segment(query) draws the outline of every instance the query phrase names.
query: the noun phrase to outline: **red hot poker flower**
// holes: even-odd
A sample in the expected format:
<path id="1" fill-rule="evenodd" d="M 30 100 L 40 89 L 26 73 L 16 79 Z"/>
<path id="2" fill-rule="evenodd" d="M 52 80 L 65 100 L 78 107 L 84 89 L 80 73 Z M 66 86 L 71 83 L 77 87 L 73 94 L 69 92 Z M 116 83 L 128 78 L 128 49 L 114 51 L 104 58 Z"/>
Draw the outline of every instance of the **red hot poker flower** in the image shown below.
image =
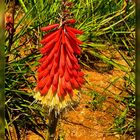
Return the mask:
<path id="1" fill-rule="evenodd" d="M 77 53 L 78 55 L 82 52 L 79 46 L 82 42 L 75 36 L 78 34 L 82 34 L 83 32 L 74 28 L 67 26 L 76 22 L 74 19 L 70 19 L 63 23 L 61 27 L 57 24 L 50 25 L 46 27 L 42 27 L 41 30 L 44 31 L 49 31 L 49 32 L 46 36 L 45 34 L 43 38 L 40 42 L 45 46 L 39 50 L 43 56 L 40 60 L 39 59 L 40 65 L 38 69 L 38 74 L 37 87 L 36 89 L 38 92 L 35 96 L 36 99 L 41 101 L 42 104 L 45 104 L 51 106 L 52 108 L 56 107 L 59 111 L 62 107 L 63 109 L 71 99 L 73 97 L 75 89 L 79 89 L 84 82 L 83 73 L 80 69 L 77 58 L 75 56 Z"/>

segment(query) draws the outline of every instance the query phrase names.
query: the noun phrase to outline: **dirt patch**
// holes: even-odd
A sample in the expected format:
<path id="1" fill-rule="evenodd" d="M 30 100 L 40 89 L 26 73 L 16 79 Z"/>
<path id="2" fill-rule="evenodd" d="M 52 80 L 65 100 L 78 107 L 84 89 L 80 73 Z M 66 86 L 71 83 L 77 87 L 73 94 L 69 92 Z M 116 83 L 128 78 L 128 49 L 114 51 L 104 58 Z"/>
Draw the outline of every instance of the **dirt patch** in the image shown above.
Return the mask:
<path id="1" fill-rule="evenodd" d="M 68 140 L 73 140 L 71 139 L 78 140 L 78 139 L 85 140 L 89 140 L 97 138 L 102 138 L 104 134 L 103 132 L 107 130 L 108 127 L 111 126 L 111 125 L 113 121 L 113 117 L 105 112 L 99 111 L 94 111 L 86 106 L 87 105 L 86 100 L 84 103 L 85 98 L 86 99 L 90 97 L 86 95 L 82 95 L 83 100 L 81 102 L 77 108 L 76 107 L 74 111 L 70 111 L 64 115 L 64 116 L 61 120 L 60 124 L 60 128 L 62 128 L 61 132 L 59 133 L 65 133 L 65 139 Z"/>
<path id="2" fill-rule="evenodd" d="M 105 73 L 97 73 L 99 72 L 92 70 L 94 71 L 83 70 L 85 74 L 86 81 L 87 81 L 85 85 L 83 86 L 81 95 L 80 99 L 81 98 L 79 105 L 76 107 L 66 112 L 62 115 L 58 125 L 56 135 L 57 139 L 64 140 L 96 140 L 94 139 L 101 140 L 132 140 L 130 139 L 132 138 L 127 135 L 120 135 L 113 133 L 112 135 L 109 130 L 113 125 L 115 117 L 119 114 L 125 109 L 125 107 L 119 100 L 120 97 L 124 97 L 127 94 L 125 90 L 123 90 L 125 85 L 125 80 L 124 82 L 123 77 L 126 73 L 119 70 L 115 69 L 109 72 Z M 41 140 L 42 138 L 38 136 L 34 133 L 29 133 L 27 136 L 28 140 L 36 139 Z M 95 92 L 95 94 L 98 93 L 96 96 L 92 93 L 94 95 L 91 95 L 91 92 Z M 94 103 L 97 99 L 97 104 L 91 104 L 92 102 Z"/>

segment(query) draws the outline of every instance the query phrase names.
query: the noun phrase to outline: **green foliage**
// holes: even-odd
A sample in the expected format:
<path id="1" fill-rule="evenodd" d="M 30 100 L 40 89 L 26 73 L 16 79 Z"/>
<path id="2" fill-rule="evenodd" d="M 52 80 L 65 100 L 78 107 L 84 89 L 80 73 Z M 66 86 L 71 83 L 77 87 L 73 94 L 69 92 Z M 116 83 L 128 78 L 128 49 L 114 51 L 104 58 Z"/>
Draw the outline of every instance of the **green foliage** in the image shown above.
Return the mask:
<path id="1" fill-rule="evenodd" d="M 43 109 L 40 105 L 36 104 L 32 96 L 33 90 L 35 86 L 35 72 L 33 69 L 37 64 L 38 53 L 37 49 L 35 45 L 38 42 L 35 35 L 38 32 L 34 30 L 34 25 L 32 21 L 30 21 L 31 17 L 31 13 L 33 9 L 36 6 L 32 6 L 34 7 L 28 11 L 24 14 L 20 16 L 20 20 L 16 19 L 21 14 L 22 14 L 20 6 L 15 13 L 15 27 L 11 34 L 9 31 L 6 31 L 6 41 L 5 52 L 6 56 L 5 75 L 5 115 L 6 139 L 10 140 L 14 137 L 18 139 L 22 138 L 21 137 L 21 134 L 26 133 L 26 131 L 30 130 L 40 135 L 39 130 L 43 130 L 48 128 L 47 124 L 46 123 L 46 115 L 49 113 Z"/>

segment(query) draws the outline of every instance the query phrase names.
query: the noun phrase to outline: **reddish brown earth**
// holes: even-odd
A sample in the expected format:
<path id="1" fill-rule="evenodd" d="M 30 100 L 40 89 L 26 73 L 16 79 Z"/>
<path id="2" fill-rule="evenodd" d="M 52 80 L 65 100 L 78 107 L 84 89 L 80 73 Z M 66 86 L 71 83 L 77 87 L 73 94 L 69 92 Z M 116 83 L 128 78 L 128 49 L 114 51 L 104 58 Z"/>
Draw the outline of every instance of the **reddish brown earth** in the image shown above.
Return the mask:
<path id="1" fill-rule="evenodd" d="M 116 135 L 111 136 L 111 135 L 108 130 L 112 127 L 114 119 L 114 117 L 120 113 L 120 109 L 124 109 L 124 105 L 123 107 L 119 102 L 115 102 L 114 94 L 116 95 L 120 94 L 121 90 L 117 87 L 122 88 L 124 80 L 120 80 L 115 83 L 116 87 L 110 86 L 112 87 L 108 88 L 109 91 L 103 91 L 103 88 L 105 88 L 109 85 L 113 78 L 118 77 L 122 77 L 124 73 L 117 71 L 119 72 L 112 71 L 111 74 L 105 73 L 107 74 L 102 74 L 95 71 L 85 71 L 87 78 L 90 83 L 90 86 L 88 85 L 82 89 L 85 90 L 87 94 L 88 92 L 88 87 L 91 88 L 100 93 L 106 98 L 102 103 L 101 101 L 101 106 L 99 105 L 97 109 L 93 110 L 88 103 L 93 101 L 92 97 L 86 94 L 82 94 L 80 104 L 75 109 L 68 112 L 63 116 L 61 120 L 59 130 L 60 128 L 60 134 L 62 134 L 65 138 L 63 139 L 68 140 L 96 140 L 94 139 L 101 140 L 118 140 L 122 136 Z M 108 92 L 112 91 L 112 93 Z"/>
<path id="2" fill-rule="evenodd" d="M 75 108 L 68 111 L 62 115 L 58 125 L 57 132 L 57 136 L 62 140 L 131 140 L 131 138 L 127 135 L 120 135 L 113 133 L 111 134 L 109 130 L 113 125 L 114 118 L 120 113 L 120 110 L 124 110 L 126 108 L 119 102 L 115 101 L 116 95 L 124 96 L 126 93 L 122 91 L 124 85 L 124 81 L 121 79 L 124 75 L 125 73 L 121 71 L 117 70 L 113 70 L 109 73 L 105 73 L 101 74 L 96 71 L 90 71 L 84 70 L 86 76 L 85 76 L 89 83 L 90 84 L 85 84 L 83 88 L 82 89 L 81 97 L 81 99 L 79 105 Z M 101 103 L 101 105 L 98 105 L 97 109 L 93 109 L 91 105 L 88 103 L 93 101 L 93 98 L 87 94 L 91 91 L 91 89 L 100 93 L 100 95 L 106 98 Z M 38 136 L 33 133 L 31 133 L 27 136 L 28 140 L 32 140 L 34 139 L 39 140 L 43 140 Z M 115 78 L 119 78 L 114 84 L 109 87 L 108 87 L 110 84 Z M 107 90 L 103 90 L 108 86 Z"/>

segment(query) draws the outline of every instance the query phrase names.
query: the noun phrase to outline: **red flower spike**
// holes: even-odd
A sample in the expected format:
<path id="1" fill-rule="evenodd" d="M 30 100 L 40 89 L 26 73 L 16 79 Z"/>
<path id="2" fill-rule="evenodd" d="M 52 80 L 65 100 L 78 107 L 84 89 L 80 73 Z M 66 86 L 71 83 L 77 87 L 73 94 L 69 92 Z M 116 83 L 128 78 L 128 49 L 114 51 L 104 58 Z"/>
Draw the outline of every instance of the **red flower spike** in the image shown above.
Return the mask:
<path id="1" fill-rule="evenodd" d="M 48 53 L 54 46 L 54 40 L 51 41 L 51 42 L 47 44 L 42 48 L 40 50 L 41 53 L 44 54 Z"/>
<path id="2" fill-rule="evenodd" d="M 55 36 L 56 38 L 56 34 L 59 32 L 57 31 L 53 31 L 55 32 L 50 35 L 46 37 L 42 40 L 40 42 L 41 44 L 45 44 L 49 42 L 50 40 L 51 42 L 53 38 L 54 42 L 56 41 Z"/>
<path id="3" fill-rule="evenodd" d="M 68 94 L 67 93 L 64 89 L 63 97 L 64 97 Z"/>
<path id="4" fill-rule="evenodd" d="M 73 40 L 77 42 L 76 43 L 80 45 L 81 44 L 83 43 L 78 39 L 77 39 L 75 34 L 72 32 L 67 30 L 67 34 L 68 32 L 67 37 L 73 41 Z"/>
<path id="5" fill-rule="evenodd" d="M 57 92 L 57 86 L 52 85 L 52 92 L 55 93 Z"/>
<path id="6" fill-rule="evenodd" d="M 48 56 L 46 55 L 44 56 L 38 60 L 40 61 L 38 62 L 42 63 L 46 60 Z"/>
<path id="7" fill-rule="evenodd" d="M 62 77 L 62 83 L 61 83 L 63 88 L 65 89 L 66 87 L 65 82 L 66 84 L 66 79 L 65 81 L 64 77 Z"/>
<path id="8" fill-rule="evenodd" d="M 67 69 L 65 69 L 65 75 L 64 76 L 66 81 L 69 81 L 70 79 L 70 74 L 69 74 Z"/>
<path id="9" fill-rule="evenodd" d="M 55 69 L 54 64 L 50 72 L 50 77 L 54 77 L 55 71 Z"/>
<path id="10" fill-rule="evenodd" d="M 75 34 L 83 34 L 83 31 L 75 29 L 76 28 L 69 27 L 67 26 L 65 27 L 68 32 L 73 32 Z"/>
<path id="11" fill-rule="evenodd" d="M 80 77 L 84 76 L 84 73 L 80 71 L 79 70 L 78 74 Z"/>
<path id="12" fill-rule="evenodd" d="M 57 94 L 59 98 L 60 97 L 61 99 L 62 93 L 60 91 L 60 89 Z"/>
<path id="13" fill-rule="evenodd" d="M 80 66 L 77 64 L 75 64 L 74 67 L 77 71 L 78 70 L 80 69 Z"/>
<path id="14" fill-rule="evenodd" d="M 74 45 L 74 50 L 75 54 L 79 55 L 80 53 L 81 55 L 81 49 L 78 47 L 80 46 Z"/>
<path id="15" fill-rule="evenodd" d="M 79 46 L 76 41 L 69 37 L 69 40 L 71 44 L 72 47 L 73 45 L 73 51 L 77 54 L 79 55 L 81 52 L 81 50 Z"/>
<path id="16" fill-rule="evenodd" d="M 49 56 L 47 56 L 45 61 L 42 65 L 43 68 L 47 66 L 45 65 L 49 65 L 47 64 L 50 63 L 51 59 L 53 59 L 56 52 L 57 50 L 58 52 L 59 47 L 58 49 L 59 45 L 59 41 L 58 43 L 56 43 L 54 48 L 51 50 L 50 54 L 47 55 Z"/>
<path id="17" fill-rule="evenodd" d="M 84 79 L 80 77 L 77 79 L 77 82 L 83 84 L 84 83 Z"/>
<path id="18" fill-rule="evenodd" d="M 78 76 L 78 72 L 74 69 L 73 70 L 73 76 L 77 77 Z"/>
<path id="19" fill-rule="evenodd" d="M 61 48 L 61 57 L 60 55 L 61 60 L 60 61 L 62 62 L 60 62 L 62 66 L 65 66 L 65 56 L 66 52 L 64 47 L 66 46 L 62 45 Z"/>
<path id="20" fill-rule="evenodd" d="M 58 106 L 60 107 L 59 103 L 68 98 L 67 94 L 69 94 L 71 98 L 74 94 L 74 89 L 79 89 L 82 85 L 84 83 L 83 72 L 81 72 L 80 67 L 80 66 L 76 57 L 75 54 L 80 54 L 82 49 L 78 46 L 83 43 L 75 36 L 78 34 L 82 34 L 83 32 L 74 28 L 68 26 L 71 24 L 73 24 L 77 21 L 73 19 L 69 19 L 65 21 L 63 21 L 61 28 L 59 24 L 57 24 L 49 25 L 49 26 L 41 28 L 42 31 L 47 31 L 52 30 L 46 36 L 45 34 L 43 38 L 40 42 L 45 46 L 40 49 L 42 56 L 39 61 L 40 63 L 38 70 L 37 88 L 35 89 L 39 91 L 39 96 L 38 94 L 36 98 L 42 102 L 44 104 L 49 104 L 49 103 L 54 106 Z M 67 101 L 64 102 L 67 103 Z"/>
<path id="21" fill-rule="evenodd" d="M 65 44 L 65 34 L 63 29 L 62 32 L 62 44 Z"/>
<path id="22" fill-rule="evenodd" d="M 46 84 L 49 89 L 50 87 L 51 86 L 53 81 L 53 77 L 48 77 L 48 80 Z"/>
<path id="23" fill-rule="evenodd" d="M 50 71 L 53 65 L 53 63 L 50 63 L 46 69 L 49 71 Z"/>
<path id="24" fill-rule="evenodd" d="M 72 89 L 72 87 L 70 81 L 69 81 L 65 83 L 66 85 L 66 89 L 69 91 L 73 90 Z"/>
<path id="25" fill-rule="evenodd" d="M 67 37 L 65 35 L 66 46 L 70 52 L 71 53 L 73 54 L 74 52 L 72 46 L 71 46 L 69 41 Z"/>
<path id="26" fill-rule="evenodd" d="M 57 34 L 56 33 L 55 41 L 57 41 L 61 39 L 62 29 L 62 27 L 60 27 L 60 28 Z"/>
<path id="27" fill-rule="evenodd" d="M 78 61 L 75 56 L 71 53 L 70 54 L 68 47 L 67 49 L 66 47 L 67 53 L 69 57 L 74 63 L 78 63 Z"/>
<path id="28" fill-rule="evenodd" d="M 74 88 L 77 88 L 75 89 L 79 88 L 79 86 L 77 82 L 74 77 L 72 78 L 70 79 L 72 80 L 70 80 Z"/>
<path id="29" fill-rule="evenodd" d="M 68 24 L 73 24 L 77 21 L 73 19 L 68 19 L 68 21 L 67 19 L 65 23 Z"/>
<path id="30" fill-rule="evenodd" d="M 44 87 L 45 85 L 46 79 L 44 79 L 46 78 L 42 79 L 37 83 L 37 87 L 40 89 Z"/>
<path id="31" fill-rule="evenodd" d="M 42 71 L 38 74 L 38 80 L 40 80 L 44 77 L 46 77 L 49 73 L 48 69 L 46 69 Z"/>
<path id="32" fill-rule="evenodd" d="M 38 73 L 42 72 L 44 69 L 43 70 L 41 66 L 39 66 L 39 68 L 37 70 Z"/>
<path id="33" fill-rule="evenodd" d="M 52 24 L 54 25 L 49 25 L 46 27 L 42 27 L 41 30 L 44 31 L 48 31 L 55 28 L 59 26 L 59 24 Z"/>
<path id="34" fill-rule="evenodd" d="M 64 51 L 63 44 L 61 47 L 61 55 L 60 56 L 61 60 L 60 58 L 59 69 L 60 76 L 61 78 L 64 74 L 65 70 L 65 58 L 64 54 L 65 56 Z"/>
<path id="35" fill-rule="evenodd" d="M 64 68 L 62 67 L 59 68 L 59 73 L 60 77 L 63 77 L 64 73 Z"/>
<path id="36" fill-rule="evenodd" d="M 59 74 L 58 73 L 54 75 L 53 84 L 54 85 L 58 85 L 59 79 Z"/>
<path id="37" fill-rule="evenodd" d="M 43 89 L 40 91 L 41 95 L 46 95 L 49 89 L 46 84 Z"/>
<path id="38" fill-rule="evenodd" d="M 72 76 L 72 70 L 67 67 L 67 70 L 69 74 L 69 76 Z"/>
<path id="39" fill-rule="evenodd" d="M 52 65 L 51 64 L 53 63 L 50 63 L 50 65 L 48 60 L 46 60 L 42 63 L 41 68 L 42 72 L 43 70 L 48 69 L 49 70 Z M 48 57 L 47 56 L 47 58 L 48 58 Z"/>
<path id="40" fill-rule="evenodd" d="M 71 62 L 67 54 L 66 59 L 66 61 L 68 68 L 72 69 L 73 67 Z"/>
<path id="41" fill-rule="evenodd" d="M 60 85 L 60 92 L 62 97 L 64 94 L 64 87 L 63 89 L 62 85 Z"/>

